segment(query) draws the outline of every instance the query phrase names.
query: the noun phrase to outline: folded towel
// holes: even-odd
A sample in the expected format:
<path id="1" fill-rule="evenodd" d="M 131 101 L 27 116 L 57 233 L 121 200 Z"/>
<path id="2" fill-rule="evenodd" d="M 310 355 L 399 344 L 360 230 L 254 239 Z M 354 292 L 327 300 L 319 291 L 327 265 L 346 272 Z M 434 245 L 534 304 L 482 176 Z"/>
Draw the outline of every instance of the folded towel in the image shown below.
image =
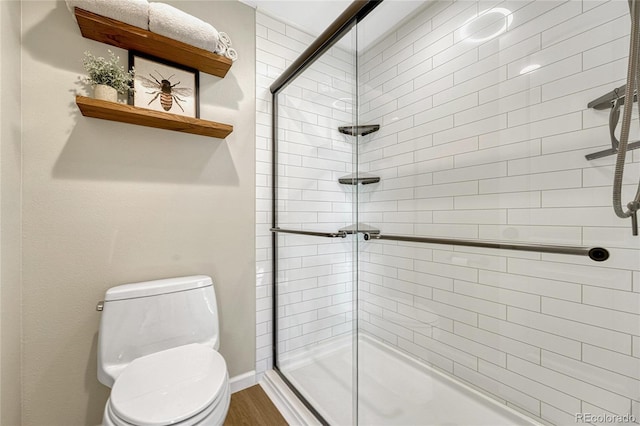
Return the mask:
<path id="1" fill-rule="evenodd" d="M 216 50 L 219 39 L 218 31 L 211 25 L 172 6 L 163 3 L 151 2 L 149 8 L 149 30 L 153 32 L 181 42 L 213 52 Z"/>
<path id="2" fill-rule="evenodd" d="M 75 18 L 74 8 L 77 7 L 99 15 L 114 19 L 137 27 L 148 29 L 149 13 L 149 4 L 147 0 L 66 0 L 67 6 Z"/>
<path id="3" fill-rule="evenodd" d="M 232 46 L 232 42 L 230 38 L 226 32 L 220 32 L 219 35 L 220 40 L 228 47 Z"/>
<path id="4" fill-rule="evenodd" d="M 238 55 L 235 49 L 233 48 L 228 48 L 225 53 L 224 56 L 225 56 L 233 61 L 235 61 L 238 59 Z"/>

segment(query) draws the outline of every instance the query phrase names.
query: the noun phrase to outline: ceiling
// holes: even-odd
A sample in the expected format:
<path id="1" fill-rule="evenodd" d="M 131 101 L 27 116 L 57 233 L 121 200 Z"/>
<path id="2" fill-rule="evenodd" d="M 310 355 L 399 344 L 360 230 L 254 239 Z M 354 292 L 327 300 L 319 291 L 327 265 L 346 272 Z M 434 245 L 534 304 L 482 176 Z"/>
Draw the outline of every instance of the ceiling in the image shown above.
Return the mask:
<path id="1" fill-rule="evenodd" d="M 320 35 L 350 4 L 352 0 L 239 0 L 244 3 L 305 31 L 315 36 Z M 415 14 L 418 9 L 427 5 L 429 1 L 407 0 L 384 0 L 363 22 L 363 26 L 365 37 L 360 37 L 358 42 L 361 49 L 366 49 L 366 47 L 374 43 L 404 20 Z"/>
<path id="2" fill-rule="evenodd" d="M 244 3 L 268 14 L 277 17 L 281 20 L 294 25 L 294 26 L 305 30 L 313 35 L 318 35 L 328 27 L 348 6 L 352 2 L 348 0 L 255 0 L 240 0 Z"/>

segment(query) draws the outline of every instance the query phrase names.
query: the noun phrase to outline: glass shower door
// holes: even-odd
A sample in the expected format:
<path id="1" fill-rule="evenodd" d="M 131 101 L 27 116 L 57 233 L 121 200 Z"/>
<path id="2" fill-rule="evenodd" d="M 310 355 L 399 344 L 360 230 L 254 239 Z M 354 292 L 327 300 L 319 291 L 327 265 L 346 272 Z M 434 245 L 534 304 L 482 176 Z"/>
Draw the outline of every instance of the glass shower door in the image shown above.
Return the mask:
<path id="1" fill-rule="evenodd" d="M 275 164 L 275 231 L 276 306 L 277 370 L 325 421 L 331 424 L 356 424 L 355 406 L 356 394 L 355 372 L 357 300 L 355 296 L 357 241 L 347 230 L 356 222 L 356 186 L 343 183 L 356 169 L 356 151 L 353 137 L 341 132 L 345 127 L 354 126 L 356 118 L 356 92 L 355 31 L 350 31 L 276 95 L 277 142 Z"/>

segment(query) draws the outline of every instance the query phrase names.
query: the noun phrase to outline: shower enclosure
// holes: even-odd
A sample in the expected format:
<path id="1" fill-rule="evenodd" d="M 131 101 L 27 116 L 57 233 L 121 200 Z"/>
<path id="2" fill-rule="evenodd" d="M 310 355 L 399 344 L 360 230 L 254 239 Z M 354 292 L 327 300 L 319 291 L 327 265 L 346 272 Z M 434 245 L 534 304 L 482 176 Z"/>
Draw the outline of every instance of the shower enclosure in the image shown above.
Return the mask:
<path id="1" fill-rule="evenodd" d="M 618 219 L 610 206 L 616 145 L 629 48 L 629 7 L 626 1 L 390 1 L 355 2 L 273 84 L 273 248 L 275 369 L 322 423 L 337 425 L 480 425 L 610 423 L 640 423 L 640 238 L 631 234 L 629 220 Z M 628 151 L 622 199 L 632 199 L 640 174 L 640 151 Z M 638 125 L 634 120 L 628 148 L 640 147 Z"/>

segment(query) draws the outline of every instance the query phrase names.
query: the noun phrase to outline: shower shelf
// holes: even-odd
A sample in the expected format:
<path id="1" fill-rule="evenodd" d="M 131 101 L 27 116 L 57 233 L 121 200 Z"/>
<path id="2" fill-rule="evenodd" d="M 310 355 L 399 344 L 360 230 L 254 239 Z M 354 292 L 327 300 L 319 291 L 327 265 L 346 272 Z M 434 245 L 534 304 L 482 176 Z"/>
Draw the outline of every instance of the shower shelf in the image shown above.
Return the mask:
<path id="1" fill-rule="evenodd" d="M 339 184 L 356 185 L 360 183 L 364 185 L 380 182 L 380 177 L 364 173 L 358 174 L 352 174 L 338 178 Z"/>
<path id="2" fill-rule="evenodd" d="M 352 136 L 364 136 L 375 132 L 380 129 L 380 125 L 376 124 L 371 125 L 346 126 L 338 127 L 339 132 L 345 134 Z"/>
<path id="3" fill-rule="evenodd" d="M 134 26 L 75 7 L 75 15 L 83 37 L 101 42 L 125 49 L 143 52 L 163 59 L 194 68 L 206 73 L 221 77 L 225 77 L 232 64 L 231 60 L 227 58 L 185 43 L 180 42 L 138 27 Z"/>
<path id="4" fill-rule="evenodd" d="M 372 227 L 372 226 L 362 223 L 358 223 L 356 224 L 350 225 L 339 229 L 338 233 L 349 234 L 353 234 L 360 233 L 374 235 L 380 234 L 380 230 Z"/>
<path id="5" fill-rule="evenodd" d="M 144 126 L 164 129 L 224 139 L 233 131 L 233 126 L 186 116 L 156 111 L 119 103 L 100 100 L 81 96 L 76 96 L 76 103 L 84 116 Z"/>

